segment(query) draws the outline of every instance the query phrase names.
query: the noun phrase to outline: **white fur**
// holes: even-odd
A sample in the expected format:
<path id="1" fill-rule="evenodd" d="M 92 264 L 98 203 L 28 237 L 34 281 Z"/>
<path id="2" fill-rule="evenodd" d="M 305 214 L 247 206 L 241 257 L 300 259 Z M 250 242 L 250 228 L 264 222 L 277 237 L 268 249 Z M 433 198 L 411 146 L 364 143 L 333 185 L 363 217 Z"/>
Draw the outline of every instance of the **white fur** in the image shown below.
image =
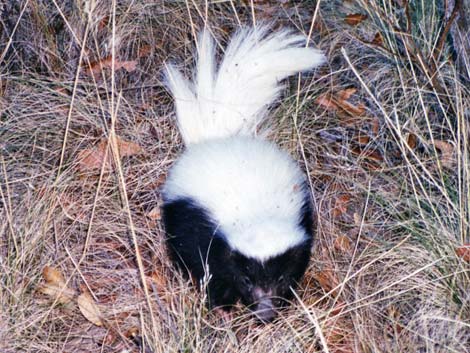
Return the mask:
<path id="1" fill-rule="evenodd" d="M 231 138 L 213 140 L 198 144 L 191 145 L 173 166 L 163 190 L 165 201 L 172 201 L 184 197 L 192 198 L 207 209 L 224 234 L 229 245 L 247 256 L 264 260 L 282 253 L 306 239 L 306 233 L 297 226 L 301 216 L 301 208 L 304 201 L 306 191 L 303 186 L 306 178 L 294 160 L 287 154 L 269 142 L 248 137 L 235 136 Z"/>
<path id="2" fill-rule="evenodd" d="M 279 81 L 294 73 L 311 69 L 324 62 L 324 57 L 319 50 L 305 47 L 305 37 L 283 30 L 270 34 L 268 25 L 252 29 L 242 29 L 231 39 L 218 70 L 215 66 L 215 53 L 213 41 L 207 31 L 201 32 L 198 42 L 198 62 L 193 84 L 171 65 L 166 68 L 167 85 L 175 98 L 178 125 L 187 149 L 172 168 L 163 190 L 165 203 L 184 198 L 191 198 L 204 207 L 226 236 L 230 246 L 247 256 L 263 261 L 284 252 L 289 248 L 303 242 L 308 236 L 299 226 L 302 206 L 308 191 L 304 187 L 305 177 L 298 165 L 287 153 L 281 151 L 271 143 L 251 137 L 259 124 L 265 119 L 269 106 L 278 96 L 282 87 Z"/>
<path id="3" fill-rule="evenodd" d="M 252 135 L 266 116 L 268 107 L 278 96 L 282 87 L 279 81 L 295 73 L 312 69 L 325 61 L 324 55 L 317 49 L 305 47 L 305 36 L 294 35 L 288 30 L 282 30 L 269 34 L 270 26 L 260 26 L 252 29 L 242 28 L 230 41 L 219 69 L 215 69 L 215 53 L 213 41 L 208 31 L 204 30 L 199 36 L 198 45 L 197 71 L 193 83 L 188 80 L 170 63 L 166 68 L 166 82 L 175 99 L 178 125 L 186 145 L 214 138 L 226 137 L 234 135 Z"/>

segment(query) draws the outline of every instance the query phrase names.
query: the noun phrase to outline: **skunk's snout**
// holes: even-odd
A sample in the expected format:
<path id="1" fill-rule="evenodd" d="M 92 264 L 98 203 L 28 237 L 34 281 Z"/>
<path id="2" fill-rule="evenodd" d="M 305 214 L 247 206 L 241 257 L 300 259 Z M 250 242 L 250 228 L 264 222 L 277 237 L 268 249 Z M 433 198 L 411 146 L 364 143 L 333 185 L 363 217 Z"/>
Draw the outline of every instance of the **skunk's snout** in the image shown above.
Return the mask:
<path id="1" fill-rule="evenodd" d="M 276 314 L 275 307 L 271 298 L 271 291 L 266 292 L 259 288 L 255 288 L 254 292 L 255 300 L 254 314 L 258 317 L 257 318 L 266 323 L 271 321 L 275 318 Z"/>
<path id="2" fill-rule="evenodd" d="M 258 319 L 262 320 L 261 321 L 266 323 L 271 321 L 275 318 L 276 314 L 276 312 L 273 306 L 271 299 L 267 298 L 265 298 L 259 302 L 256 306 L 254 312 Z"/>

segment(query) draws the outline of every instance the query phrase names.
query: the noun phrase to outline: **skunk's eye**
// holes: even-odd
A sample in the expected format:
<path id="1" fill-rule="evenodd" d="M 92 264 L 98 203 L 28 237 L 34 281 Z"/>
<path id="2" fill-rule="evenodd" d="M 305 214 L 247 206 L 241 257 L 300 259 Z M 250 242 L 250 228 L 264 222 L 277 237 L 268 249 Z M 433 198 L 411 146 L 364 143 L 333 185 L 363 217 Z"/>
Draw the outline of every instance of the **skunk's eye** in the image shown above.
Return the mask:
<path id="1" fill-rule="evenodd" d="M 243 275 L 242 280 L 243 285 L 247 287 L 247 288 L 251 288 L 252 287 L 252 283 L 249 277 L 248 276 L 244 276 Z"/>

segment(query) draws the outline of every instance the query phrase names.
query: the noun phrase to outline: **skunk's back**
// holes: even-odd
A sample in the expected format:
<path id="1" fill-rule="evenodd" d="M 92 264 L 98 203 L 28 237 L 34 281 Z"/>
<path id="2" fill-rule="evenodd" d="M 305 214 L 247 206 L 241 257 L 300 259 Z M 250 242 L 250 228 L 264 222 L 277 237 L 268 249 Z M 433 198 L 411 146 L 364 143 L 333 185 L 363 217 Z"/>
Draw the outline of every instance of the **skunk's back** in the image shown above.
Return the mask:
<path id="1" fill-rule="evenodd" d="M 226 236 L 231 246 L 246 255 L 264 259 L 282 252 L 288 248 L 303 241 L 307 236 L 300 226 L 304 208 L 309 206 L 309 191 L 306 186 L 305 176 L 295 161 L 286 153 L 280 150 L 272 143 L 247 137 L 236 136 L 230 138 L 213 140 L 193 145 L 180 157 L 171 170 L 163 191 L 165 203 L 169 203 L 184 199 L 191 200 L 205 209 Z"/>

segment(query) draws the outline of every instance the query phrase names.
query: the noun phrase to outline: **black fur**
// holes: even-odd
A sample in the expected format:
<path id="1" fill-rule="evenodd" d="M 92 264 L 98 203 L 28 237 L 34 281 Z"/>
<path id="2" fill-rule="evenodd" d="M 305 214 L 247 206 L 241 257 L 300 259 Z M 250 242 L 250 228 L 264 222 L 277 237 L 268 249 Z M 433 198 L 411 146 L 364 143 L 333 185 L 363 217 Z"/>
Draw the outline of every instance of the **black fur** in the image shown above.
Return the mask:
<path id="1" fill-rule="evenodd" d="M 211 278 L 208 284 L 208 291 L 211 307 L 224 307 L 228 309 L 240 299 L 247 306 L 254 304 L 256 300 L 253 294 L 253 288 L 260 287 L 271 293 L 275 307 L 283 306 L 283 299 L 289 299 L 293 296 L 290 287 L 295 287 L 305 271 L 309 260 L 313 237 L 309 237 L 305 242 L 289 249 L 284 253 L 268 260 L 264 263 L 252 258 L 248 258 L 237 251 L 230 248 L 226 241 L 224 235 L 210 215 L 208 211 L 189 198 L 182 198 L 174 201 L 164 203 L 163 210 L 163 219 L 167 234 L 168 251 L 173 261 L 179 265 L 185 272 L 189 273 L 199 281 L 203 280 L 206 269 L 210 274 Z M 310 198 L 306 196 L 299 225 L 305 229 L 307 233 L 311 235 L 313 222 Z"/>

